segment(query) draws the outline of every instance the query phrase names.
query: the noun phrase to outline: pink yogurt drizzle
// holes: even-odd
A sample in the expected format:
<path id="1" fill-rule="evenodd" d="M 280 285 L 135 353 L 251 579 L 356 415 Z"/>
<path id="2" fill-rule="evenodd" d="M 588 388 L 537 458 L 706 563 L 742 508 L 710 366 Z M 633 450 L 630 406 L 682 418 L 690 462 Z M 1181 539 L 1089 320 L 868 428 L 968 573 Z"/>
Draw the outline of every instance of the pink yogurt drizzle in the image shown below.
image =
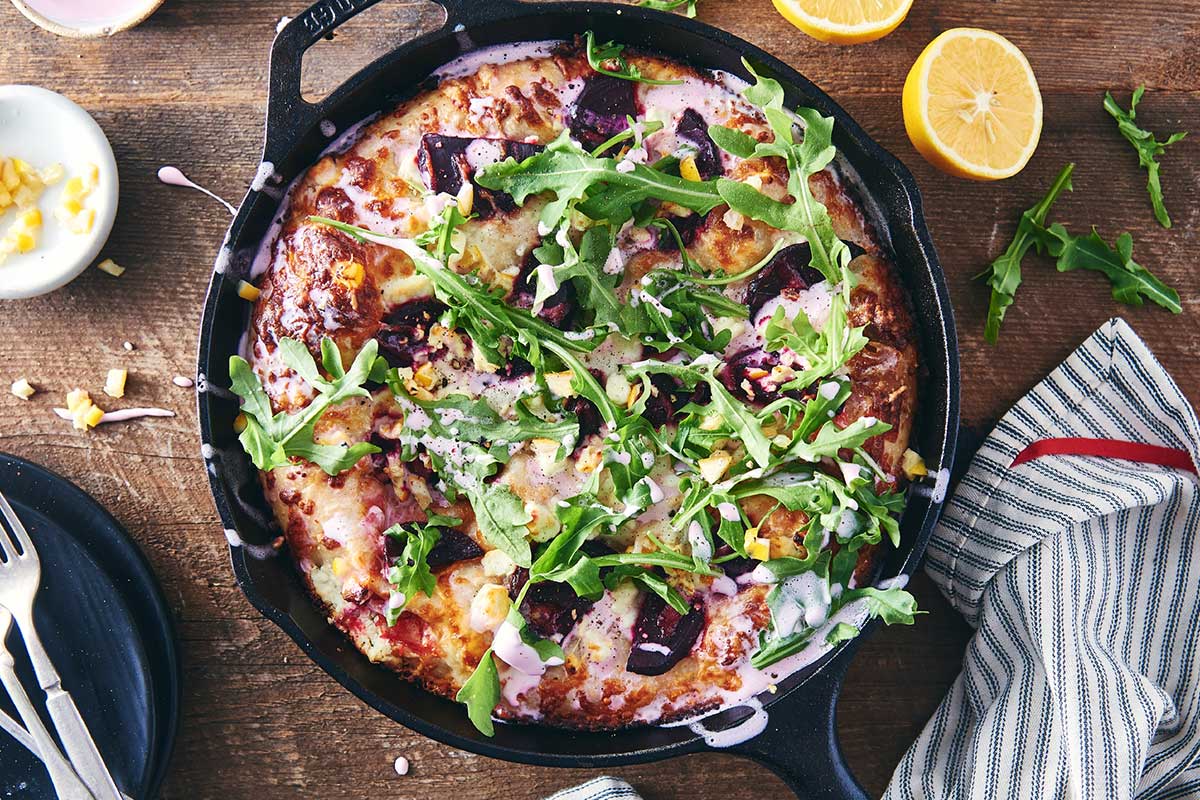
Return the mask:
<path id="1" fill-rule="evenodd" d="M 173 166 L 163 166 L 158 170 L 157 177 L 164 184 L 195 189 L 203 193 L 224 205 L 231 214 L 236 216 L 237 210 L 233 205 L 208 189 L 192 181 L 184 175 L 181 170 Z"/>

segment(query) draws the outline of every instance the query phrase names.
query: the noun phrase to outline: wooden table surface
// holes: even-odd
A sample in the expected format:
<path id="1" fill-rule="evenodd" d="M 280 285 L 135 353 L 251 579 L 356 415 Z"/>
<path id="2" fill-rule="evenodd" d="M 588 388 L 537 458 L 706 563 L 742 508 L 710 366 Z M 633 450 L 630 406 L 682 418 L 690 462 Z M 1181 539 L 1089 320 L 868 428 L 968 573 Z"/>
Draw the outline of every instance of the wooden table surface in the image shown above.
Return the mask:
<path id="1" fill-rule="evenodd" d="M 221 207 L 195 192 L 163 186 L 154 178 L 158 166 L 172 163 L 229 199 L 242 197 L 259 161 L 269 47 L 279 17 L 299 12 L 301 0 L 170 0 L 145 25 L 106 41 L 71 41 L 42 32 L 5 3 L 0 6 L 0 81 L 39 84 L 65 93 L 93 113 L 112 141 L 121 172 L 121 208 L 105 254 L 129 268 L 120 280 L 91 269 L 65 289 L 39 299 L 0 303 L 0 385 L 25 375 L 43 391 L 27 403 L 0 392 L 0 449 L 34 460 L 76 481 L 108 507 L 143 545 L 163 584 L 181 636 L 185 683 L 181 733 L 164 798 L 535 798 L 585 778 L 590 772 L 539 769 L 493 761 L 430 742 L 368 709 L 308 661 L 296 646 L 250 607 L 234 584 L 200 456 L 192 392 L 172 385 L 171 376 L 193 374 L 202 300 L 213 260 L 229 218 Z M 770 50 L 818 83 L 915 173 L 924 195 L 929 223 L 949 281 L 961 340 L 964 424 L 983 430 L 1108 317 L 1122 314 L 1151 346 L 1193 402 L 1200 398 L 1200 338 L 1194 282 L 1200 249 L 1200 7 L 1194 0 L 1001 0 L 917 0 L 908 20 L 889 38 L 850 49 L 816 43 L 783 22 L 767 0 L 701 0 L 699 17 Z M 976 184 L 939 175 L 914 152 L 903 131 L 899 94 L 908 67 L 937 32 L 958 25 L 998 30 L 1024 49 L 1038 76 L 1046 106 L 1041 146 L 1025 172 L 1007 182 Z M 913 587 L 927 613 L 916 627 L 883 631 L 864 646 L 849 672 L 838 724 L 849 762 L 866 787 L 876 795 L 957 674 L 970 630 L 923 577 Z M 995 348 L 981 339 L 989 292 L 971 278 L 1005 247 L 1021 210 L 1033 204 L 1066 161 L 1076 161 L 1075 192 L 1060 199 L 1053 216 L 1080 232 L 1093 223 L 1109 238 L 1126 229 L 1134 233 L 1137 259 L 1181 291 L 1184 315 L 1115 304 L 1101 276 L 1057 273 L 1047 260 L 1028 258 L 1024 283 Z M 441 11 L 431 3 L 387 0 L 309 54 L 305 88 L 319 95 L 386 48 L 440 23 Z M 664 764 L 614 770 L 655 800 L 779 796 L 783 787 L 763 769 L 730 756 L 702 755 Z M 1138 119 L 1160 133 L 1191 127 L 1198 134 L 1175 146 L 1162 161 L 1166 198 L 1176 224 L 1169 232 L 1154 223 L 1137 160 L 1100 106 L 1103 90 L 1112 88 L 1123 102 L 1139 82 L 1149 88 Z M 129 404 L 172 407 L 179 416 L 78 433 L 50 412 L 67 390 L 81 385 L 98 396 L 108 367 L 130 369 Z M 391 765 L 399 754 L 411 759 L 412 772 L 401 779 Z"/>

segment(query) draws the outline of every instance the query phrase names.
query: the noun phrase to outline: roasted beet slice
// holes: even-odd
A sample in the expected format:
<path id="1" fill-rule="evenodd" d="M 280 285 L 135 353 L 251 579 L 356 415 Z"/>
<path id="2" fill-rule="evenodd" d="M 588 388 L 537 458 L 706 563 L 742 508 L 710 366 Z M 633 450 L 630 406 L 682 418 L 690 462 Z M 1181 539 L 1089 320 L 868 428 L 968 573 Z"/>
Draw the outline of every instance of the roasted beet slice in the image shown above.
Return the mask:
<path id="1" fill-rule="evenodd" d="M 512 157 L 520 161 L 542 150 L 541 145 L 509 140 L 445 136 L 438 134 L 425 134 L 421 140 L 418 151 L 418 167 L 432 191 L 457 195 L 465 180 L 470 180 L 474 187 L 473 213 L 485 220 L 499 211 L 506 212 L 515 210 L 515 203 L 508 194 L 483 188 L 474 182 L 475 171 L 483 165 Z"/>
<path id="2" fill-rule="evenodd" d="M 685 247 L 690 247 L 694 242 L 701 226 L 707 220 L 707 215 L 693 214 L 686 217 L 668 217 L 678 234 L 680 239 Z M 676 250 L 678 246 L 674 237 L 666 230 L 655 228 L 657 249 L 664 252 L 670 252 Z"/>
<path id="3" fill-rule="evenodd" d="M 706 624 L 705 612 L 699 600 L 693 600 L 690 612 L 682 616 L 655 593 L 644 592 L 642 604 L 634 629 L 632 649 L 626 667 L 629 672 L 650 676 L 663 674 L 688 655 Z"/>
<path id="4" fill-rule="evenodd" d="M 724 174 L 720 155 L 715 144 L 708 133 L 708 125 L 700 113 L 688 107 L 681 116 L 676 128 L 676 136 L 694 146 L 697 150 L 694 159 L 698 171 L 702 179 L 710 179 Z"/>
<path id="5" fill-rule="evenodd" d="M 812 256 L 810 247 L 806 242 L 789 246 L 780 251 L 765 268 L 752 278 L 746 296 L 746 302 L 752 319 L 766 302 L 786 292 L 798 293 L 824 280 L 824 276 L 816 269 L 810 266 Z M 845 242 L 853 259 L 865 253 L 862 247 L 852 242 Z"/>
<path id="6" fill-rule="evenodd" d="M 472 539 L 458 530 L 450 528 L 441 528 L 440 538 L 428 555 L 426 561 L 431 569 L 436 570 L 454 563 L 481 557 L 485 551 Z M 394 536 L 385 536 L 385 552 L 389 562 L 393 562 L 403 554 L 403 543 Z"/>
<path id="7" fill-rule="evenodd" d="M 566 282 L 550 297 L 545 302 L 538 316 L 557 328 L 562 329 L 570 328 L 578 309 L 576 290 L 571 282 Z M 526 258 L 516 279 L 508 302 L 515 307 L 527 309 L 532 307 L 536 291 L 534 272 L 539 263 L 531 252 Z"/>
<path id="8" fill-rule="evenodd" d="M 427 339 L 430 326 L 446 311 L 446 306 L 433 298 L 424 298 L 404 303 L 385 316 L 376 337 L 379 343 L 379 352 L 392 367 L 410 367 L 423 356 L 428 357 Z"/>
<path id="9" fill-rule="evenodd" d="M 634 82 L 600 74 L 595 74 L 587 79 L 576 101 L 567 107 L 565 121 L 573 136 L 587 149 L 594 149 L 614 135 L 628 128 L 628 117 L 636 117 L 635 87 Z"/>
<path id="10" fill-rule="evenodd" d="M 730 358 L 720 376 L 727 389 L 736 396 L 752 401 L 763 402 L 772 401 L 778 397 L 778 388 L 772 381 L 772 369 L 780 364 L 778 355 L 753 346 L 741 351 Z"/>
<path id="11" fill-rule="evenodd" d="M 721 563 L 720 567 L 728 578 L 735 579 L 754 570 L 760 562 L 753 559 L 738 556 L 727 561 Z"/>
<path id="12" fill-rule="evenodd" d="M 678 409 L 686 405 L 692 393 L 681 389 L 674 380 L 664 375 L 653 375 L 651 379 L 651 383 L 655 390 L 647 401 L 644 416 L 656 429 L 672 421 Z"/>
<path id="13" fill-rule="evenodd" d="M 811 249 L 807 243 L 800 243 L 785 248 L 778 253 L 765 268 L 752 278 L 747 291 L 746 302 L 752 320 L 767 302 L 778 297 L 786 291 L 796 293 L 807 289 L 825 279 L 823 275 L 810 265 L 811 259 Z"/>
<path id="14" fill-rule="evenodd" d="M 567 583 L 543 582 L 531 587 L 519 610 L 531 627 L 540 637 L 565 636 L 592 606 L 594 602 L 578 596 Z M 510 596 L 515 599 L 528 580 L 530 571 L 519 567 L 509 578 L 507 584 Z M 612 549 L 599 541 L 593 540 L 584 543 L 580 550 L 592 557 L 613 553 Z M 609 568 L 600 570 L 601 576 L 608 572 Z"/>
<path id="15" fill-rule="evenodd" d="M 465 534 L 453 528 L 443 528 L 438 542 L 430 551 L 427 557 L 427 562 L 430 568 L 435 570 L 450 564 L 481 557 L 484 553 L 483 549 L 471 538 Z"/>

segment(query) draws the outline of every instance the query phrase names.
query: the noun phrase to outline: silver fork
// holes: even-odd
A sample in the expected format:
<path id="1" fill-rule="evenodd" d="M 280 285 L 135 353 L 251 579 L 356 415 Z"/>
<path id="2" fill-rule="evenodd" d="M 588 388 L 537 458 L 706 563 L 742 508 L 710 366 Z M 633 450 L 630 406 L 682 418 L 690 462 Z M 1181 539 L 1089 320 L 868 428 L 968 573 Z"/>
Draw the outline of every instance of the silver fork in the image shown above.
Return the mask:
<path id="1" fill-rule="evenodd" d="M 5 642 L 13 618 L 5 608 L 0 607 L 0 681 L 10 696 L 27 728 L 29 737 L 36 746 L 36 752 L 46 767 L 59 800 L 93 800 L 93 796 L 78 777 L 62 755 L 16 675 L 14 659 L 6 647 Z"/>
<path id="2" fill-rule="evenodd" d="M 41 569 L 39 557 L 31 539 L 6 498 L 0 492 L 0 513 L 7 520 L 13 540 L 0 524 L 0 555 L 4 559 L 0 564 L 0 605 L 8 609 L 20 630 L 39 684 L 46 694 L 46 705 L 71 764 L 96 800 L 119 800 L 120 794 L 70 694 L 62 687 L 60 678 L 41 642 L 33 621 L 33 605 L 40 582 Z"/>

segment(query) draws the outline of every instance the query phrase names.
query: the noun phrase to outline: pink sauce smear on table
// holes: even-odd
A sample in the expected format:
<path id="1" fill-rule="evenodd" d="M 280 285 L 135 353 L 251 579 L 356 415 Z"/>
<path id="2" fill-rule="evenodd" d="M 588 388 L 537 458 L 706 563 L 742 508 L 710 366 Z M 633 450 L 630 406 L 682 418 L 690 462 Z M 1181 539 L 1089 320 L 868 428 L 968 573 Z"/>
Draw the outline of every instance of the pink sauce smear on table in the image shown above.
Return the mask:
<path id="1" fill-rule="evenodd" d="M 67 27 L 80 28 L 119 24 L 141 15 L 150 4 L 146 0 L 26 0 L 28 5 L 47 19 Z"/>

